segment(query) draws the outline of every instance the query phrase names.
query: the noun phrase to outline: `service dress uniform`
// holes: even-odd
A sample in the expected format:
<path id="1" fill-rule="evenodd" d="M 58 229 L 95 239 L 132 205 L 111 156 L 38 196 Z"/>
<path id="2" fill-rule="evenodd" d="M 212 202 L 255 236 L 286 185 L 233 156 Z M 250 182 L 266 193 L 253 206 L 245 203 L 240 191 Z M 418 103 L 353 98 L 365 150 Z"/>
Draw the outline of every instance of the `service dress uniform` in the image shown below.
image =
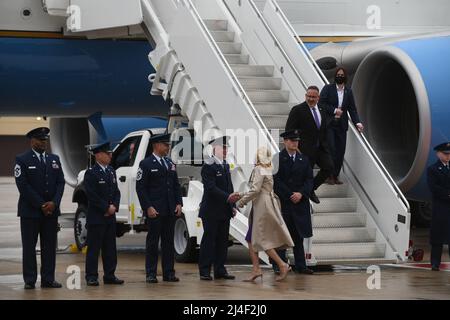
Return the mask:
<path id="1" fill-rule="evenodd" d="M 26 289 L 34 289 L 37 278 L 36 245 L 39 234 L 40 237 L 41 259 L 41 287 L 62 287 L 55 280 L 56 247 L 57 243 L 58 216 L 60 215 L 60 203 L 63 195 L 65 183 L 60 161 L 58 156 L 44 152 L 39 152 L 32 149 L 27 152 L 17 156 L 14 169 L 15 181 L 20 194 L 18 205 L 18 214 L 20 218 L 23 253 L 23 276 Z M 49 128 L 38 128 L 28 132 L 27 137 L 42 140 L 48 140 Z M 45 215 L 42 209 L 46 202 L 51 202 L 55 203 L 55 209 L 51 214 Z"/>
<path id="2" fill-rule="evenodd" d="M 314 186 L 313 176 L 313 172 L 307 156 L 297 151 L 292 157 L 285 148 L 277 155 L 275 155 L 274 164 L 275 171 L 274 178 L 274 190 L 280 199 L 281 203 L 281 212 L 290 234 L 294 242 L 294 247 L 293 249 L 295 261 L 295 271 L 309 273 L 306 264 L 303 242 L 304 238 L 312 237 L 312 232 L 311 211 L 309 199 Z M 286 139 L 300 139 L 296 130 L 286 132 L 280 135 Z M 295 191 L 301 193 L 303 197 L 299 203 L 295 204 L 289 199 Z M 281 258 L 286 262 L 286 250 L 277 250 Z"/>
<path id="3" fill-rule="evenodd" d="M 179 279 L 175 277 L 174 262 L 174 231 L 176 216 L 176 209 L 177 205 L 183 206 L 182 195 L 175 164 L 169 157 L 160 157 L 154 153 L 140 162 L 136 180 L 136 190 L 142 210 L 146 218 L 148 229 L 146 241 L 146 281 L 150 283 L 157 283 L 158 242 L 161 238 L 161 246 L 163 281 L 175 282 Z M 148 143 L 155 143 L 159 142 L 166 143 L 170 143 L 170 134 L 162 134 L 153 136 Z M 152 207 L 159 213 L 156 217 L 152 218 L 147 216 L 147 210 Z"/>
<path id="4" fill-rule="evenodd" d="M 427 173 L 427 180 L 432 196 L 432 216 L 430 234 L 430 243 L 432 247 L 431 252 L 431 263 L 433 270 L 438 270 L 441 262 L 441 257 L 444 244 L 450 245 L 450 174 L 449 164 L 445 164 L 439 160 L 428 168 Z M 446 142 L 435 147 L 434 150 L 446 153 L 450 153 L 450 143 Z M 450 246 L 449 247 L 449 257 L 450 255 Z"/>
<path id="5" fill-rule="evenodd" d="M 116 212 L 119 208 L 121 195 L 118 188 L 115 170 L 110 165 L 103 166 L 97 163 L 86 171 L 84 177 L 84 184 L 88 201 L 87 222 L 87 241 L 86 272 L 85 276 L 88 285 L 98 286 L 98 258 L 101 250 L 104 274 L 103 279 L 105 284 L 122 284 L 123 280 L 116 278 L 115 273 L 117 265 L 116 232 L 116 215 L 106 215 L 110 205 L 114 205 Z M 94 154 L 98 152 L 110 152 L 110 143 L 98 144 L 100 145 L 91 146 L 90 151 Z"/>
<path id="6" fill-rule="evenodd" d="M 211 280 L 210 272 L 212 264 L 214 267 L 214 279 L 234 279 L 235 277 L 227 272 L 225 265 L 227 256 L 230 220 L 233 216 L 233 210 L 236 206 L 227 201 L 230 195 L 234 192 L 233 185 L 231 180 L 230 167 L 226 161 L 222 161 L 213 156 L 213 157 L 206 159 L 201 171 L 203 187 L 203 195 L 200 206 L 199 216 L 202 220 L 203 228 L 204 232 L 201 241 L 199 259 L 199 271 L 201 280 Z M 226 136 L 210 141 L 211 145 L 217 144 L 222 144 L 227 147 L 229 137 Z"/>

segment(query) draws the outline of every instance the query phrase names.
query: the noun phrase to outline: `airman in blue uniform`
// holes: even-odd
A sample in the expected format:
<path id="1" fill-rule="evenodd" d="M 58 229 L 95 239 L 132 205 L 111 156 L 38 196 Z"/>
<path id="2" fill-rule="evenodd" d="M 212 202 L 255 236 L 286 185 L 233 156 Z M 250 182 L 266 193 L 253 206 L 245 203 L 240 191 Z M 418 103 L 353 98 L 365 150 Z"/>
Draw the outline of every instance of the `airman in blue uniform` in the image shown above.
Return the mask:
<path id="1" fill-rule="evenodd" d="M 211 267 L 214 263 L 214 279 L 235 279 L 235 276 L 228 274 L 224 264 L 227 256 L 230 220 L 235 214 L 235 203 L 239 198 L 239 193 L 235 193 L 232 184 L 230 172 L 230 167 L 226 160 L 229 136 L 224 136 L 210 141 L 209 143 L 213 148 L 213 156 L 205 161 L 201 171 L 202 181 L 204 190 L 199 212 L 199 216 L 202 220 L 203 228 L 204 232 L 201 241 L 199 259 L 200 280 L 213 280 L 210 275 Z"/>
<path id="2" fill-rule="evenodd" d="M 298 273 L 312 274 L 313 272 L 306 265 L 305 255 L 303 243 L 304 238 L 312 237 L 312 232 L 311 211 L 309 199 L 314 187 L 313 172 L 307 156 L 299 152 L 299 141 L 300 139 L 298 130 L 291 130 L 280 135 L 284 138 L 285 148 L 276 156 L 273 162 L 275 170 L 274 177 L 274 190 L 280 199 L 282 215 L 294 243 L 294 249 L 293 247 L 295 262 L 294 271 Z M 283 260 L 286 261 L 286 250 L 279 250 L 278 253 Z M 274 265 L 275 272 L 278 271 Z"/>
<path id="3" fill-rule="evenodd" d="M 148 228 L 146 243 L 146 283 L 157 283 L 158 244 L 161 237 L 163 281 L 174 282 L 178 282 L 179 278 L 175 276 L 174 263 L 174 230 L 176 217 L 180 217 L 182 213 L 182 195 L 175 164 L 168 156 L 170 148 L 170 134 L 159 134 L 151 137 L 149 143 L 152 143 L 153 154 L 140 162 L 136 180 L 136 189 L 142 210 L 145 214 Z"/>
<path id="4" fill-rule="evenodd" d="M 17 187 L 20 193 L 18 205 L 18 214 L 20 218 L 23 253 L 23 276 L 25 284 L 25 289 L 34 289 L 37 278 L 36 246 L 38 235 L 40 236 L 41 258 L 41 288 L 58 288 L 63 287 L 55 279 L 56 248 L 57 240 L 58 218 L 60 214 L 60 203 L 63 195 L 65 183 L 60 161 L 58 156 L 46 153 L 46 149 L 50 130 L 44 127 L 31 130 L 27 135 L 31 143 L 31 150 L 16 157 L 14 172 Z"/>
<path id="5" fill-rule="evenodd" d="M 438 161 L 434 164 L 428 167 L 427 174 L 427 180 L 432 196 L 432 215 L 430 235 L 431 253 L 431 265 L 433 271 L 439 271 L 443 247 L 443 243 L 449 245 L 449 257 L 450 255 L 450 171 L 449 167 L 450 155 L 450 142 L 446 142 L 436 146 L 434 149 L 437 153 Z"/>
<path id="6" fill-rule="evenodd" d="M 103 279 L 105 284 L 123 284 L 124 280 L 118 279 L 115 275 L 117 264 L 116 235 L 116 217 L 115 215 L 119 208 L 120 202 L 120 192 L 118 188 L 115 170 L 110 165 L 112 152 L 110 149 L 110 143 L 107 142 L 96 145 L 90 146 L 89 151 L 95 155 L 96 164 L 86 171 L 84 177 L 84 184 L 88 201 L 87 226 L 86 282 L 88 286 L 98 286 L 98 258 L 101 250 L 102 256 L 104 274 Z"/>

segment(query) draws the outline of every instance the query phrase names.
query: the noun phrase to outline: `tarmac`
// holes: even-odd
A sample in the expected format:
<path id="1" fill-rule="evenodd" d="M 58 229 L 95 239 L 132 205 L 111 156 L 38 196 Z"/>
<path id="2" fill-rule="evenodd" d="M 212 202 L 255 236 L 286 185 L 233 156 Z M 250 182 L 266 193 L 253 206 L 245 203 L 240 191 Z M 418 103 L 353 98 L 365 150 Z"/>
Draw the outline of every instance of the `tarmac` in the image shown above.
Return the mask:
<path id="1" fill-rule="evenodd" d="M 70 245 L 74 243 L 72 221 L 77 204 L 71 203 L 72 187 L 66 186 L 61 208 L 64 215 L 59 220 L 63 227 L 58 235 L 58 250 L 56 272 L 56 279 L 64 285 L 62 289 L 41 289 L 39 279 L 35 290 L 23 290 L 23 283 L 21 258 L 22 254 L 19 219 L 16 212 L 17 208 L 18 192 L 13 178 L 3 176 L 0 180 L 0 300 L 15 299 L 19 300 L 38 299 L 98 300 L 113 299 L 138 300 L 159 299 L 172 300 L 185 299 L 192 300 L 273 300 L 328 299 L 370 300 L 383 299 L 450 299 L 450 263 L 445 264 L 449 269 L 434 273 L 426 265 L 429 261 L 428 229 L 412 229 L 411 235 L 416 247 L 425 249 L 423 267 L 412 262 L 400 265 L 360 266 L 334 266 L 321 271 L 316 271 L 314 275 L 299 275 L 291 272 L 284 282 L 276 282 L 273 273 L 269 267 L 263 266 L 263 279 L 252 283 L 242 282 L 251 273 L 251 264 L 246 247 L 239 245 L 232 246 L 229 250 L 227 268 L 230 273 L 236 276 L 236 280 L 199 281 L 198 270 L 196 263 L 176 263 L 175 267 L 180 283 L 164 283 L 158 269 L 159 284 L 149 284 L 145 283 L 144 259 L 145 233 L 135 234 L 128 234 L 118 239 L 118 267 L 115 275 L 126 281 L 123 286 L 105 285 L 101 282 L 99 287 L 87 287 L 84 280 L 84 271 L 85 255 L 81 252 L 71 252 Z M 450 261 L 444 248 L 443 261 Z M 101 258 L 99 268 L 100 280 L 102 275 Z M 373 269 L 380 270 L 373 274 Z"/>

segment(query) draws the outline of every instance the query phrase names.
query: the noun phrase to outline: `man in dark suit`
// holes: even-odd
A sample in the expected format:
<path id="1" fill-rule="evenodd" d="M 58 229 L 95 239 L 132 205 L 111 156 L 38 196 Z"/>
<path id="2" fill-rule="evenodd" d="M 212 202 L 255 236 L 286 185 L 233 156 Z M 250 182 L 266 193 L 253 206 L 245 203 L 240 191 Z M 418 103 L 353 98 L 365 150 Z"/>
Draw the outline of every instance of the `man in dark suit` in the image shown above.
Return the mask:
<path id="1" fill-rule="evenodd" d="M 346 86 L 347 77 L 344 68 L 338 68 L 335 75 L 335 83 L 325 85 L 320 93 L 319 106 L 324 109 L 332 120 L 328 129 L 328 143 L 331 155 L 333 159 L 334 166 L 334 170 L 328 181 L 329 184 L 342 184 L 338 177 L 343 164 L 346 146 L 346 136 L 348 129 L 348 112 L 353 122 L 359 131 L 363 131 L 363 126 L 359 118 L 356 108 L 353 93 L 350 87 Z"/>
<path id="2" fill-rule="evenodd" d="M 213 156 L 205 161 L 201 171 L 203 186 L 203 195 L 200 207 L 199 216 L 202 220 L 204 233 L 201 242 L 199 260 L 199 271 L 201 280 L 213 280 L 210 275 L 211 267 L 214 263 L 214 279 L 236 279 L 233 275 L 228 274 L 224 264 L 226 260 L 227 255 L 230 220 L 235 214 L 235 203 L 239 198 L 239 193 L 235 193 L 232 184 L 229 165 L 226 161 L 229 136 L 223 136 L 208 142 L 213 148 Z"/>
<path id="3" fill-rule="evenodd" d="M 325 111 L 317 105 L 319 98 L 319 89 L 315 86 L 310 86 L 307 90 L 305 95 L 306 101 L 293 107 L 290 112 L 286 125 L 286 131 L 299 130 L 300 134 L 300 141 L 302 141 L 302 153 L 308 156 L 311 167 L 317 164 L 320 170 L 314 179 L 314 187 L 311 193 L 310 198 L 313 202 L 318 203 L 320 202 L 314 191 L 333 173 L 333 164 L 331 156 L 329 152 L 327 138 L 327 128 L 329 121 Z"/>
<path id="4" fill-rule="evenodd" d="M 115 273 L 117 262 L 116 235 L 116 213 L 119 209 L 120 201 L 120 192 L 118 188 L 115 170 L 110 165 L 112 152 L 110 149 L 110 143 L 107 142 L 91 146 L 89 150 L 95 155 L 96 164 L 85 172 L 84 179 L 84 184 L 88 201 L 87 226 L 86 282 L 88 286 L 98 286 L 98 258 L 101 250 L 102 256 L 104 274 L 103 279 L 105 284 L 124 284 L 123 280 L 116 278 Z"/>
<path id="5" fill-rule="evenodd" d="M 295 262 L 294 271 L 298 273 L 310 274 L 314 273 L 306 265 L 305 255 L 303 243 L 304 238 L 312 237 L 312 225 L 309 198 L 313 190 L 313 172 L 307 156 L 298 151 L 299 141 L 300 139 L 298 129 L 280 134 L 284 139 L 285 148 L 280 153 L 275 156 L 273 163 L 275 164 L 274 170 L 274 190 L 280 199 L 282 215 L 294 243 L 294 252 Z M 286 250 L 276 250 L 281 258 L 286 262 Z"/>
<path id="6" fill-rule="evenodd" d="M 432 196 L 432 215 L 430 235 L 430 243 L 432 247 L 431 252 L 431 263 L 433 271 L 439 271 L 443 247 L 443 243 L 449 245 L 449 257 L 450 255 L 450 171 L 449 167 L 450 157 L 450 142 L 446 142 L 438 145 L 433 149 L 437 151 L 438 162 L 428 167 L 427 174 L 427 180 Z"/>
<path id="7" fill-rule="evenodd" d="M 30 139 L 31 150 L 16 157 L 16 163 L 14 169 L 15 181 L 20 194 L 18 205 L 18 214 L 20 218 L 23 253 L 22 265 L 25 289 L 34 289 L 37 278 L 36 245 L 38 236 L 40 236 L 41 258 L 41 288 L 59 288 L 63 286 L 55 280 L 56 248 L 57 240 L 58 218 L 60 214 L 60 203 L 63 195 L 65 182 L 61 164 L 58 156 L 46 152 L 50 129 L 43 127 L 31 130 L 26 136 Z"/>
<path id="8" fill-rule="evenodd" d="M 174 229 L 176 217 L 180 217 L 182 213 L 182 195 L 175 165 L 171 159 L 167 157 L 170 147 L 170 134 L 159 134 L 152 137 L 149 142 L 152 144 L 153 154 L 140 162 L 136 180 L 136 189 L 142 210 L 146 215 L 148 230 L 146 242 L 146 283 L 157 283 L 158 242 L 161 237 L 163 281 L 174 282 L 178 282 L 179 278 L 175 276 L 174 263 Z"/>

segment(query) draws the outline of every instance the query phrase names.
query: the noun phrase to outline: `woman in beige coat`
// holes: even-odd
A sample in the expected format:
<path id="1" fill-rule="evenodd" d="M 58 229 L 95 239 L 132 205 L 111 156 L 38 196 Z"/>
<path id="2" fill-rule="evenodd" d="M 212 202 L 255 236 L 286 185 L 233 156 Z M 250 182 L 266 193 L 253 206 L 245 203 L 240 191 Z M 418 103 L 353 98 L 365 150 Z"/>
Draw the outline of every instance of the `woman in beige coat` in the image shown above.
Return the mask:
<path id="1" fill-rule="evenodd" d="M 285 278 L 290 269 L 289 265 L 284 262 L 278 255 L 275 249 L 285 249 L 294 245 L 281 214 L 280 203 L 278 198 L 273 190 L 273 186 L 272 165 L 271 161 L 272 157 L 270 150 L 265 147 L 260 147 L 257 152 L 256 163 L 249 182 L 251 188 L 248 192 L 240 194 L 241 198 L 236 205 L 241 208 L 252 200 L 252 210 L 249 219 L 249 229 L 246 238 L 248 242 L 249 251 L 253 266 L 251 277 L 245 281 L 253 281 L 257 278 L 263 276 L 259 265 L 258 251 L 265 251 L 268 256 L 273 259 L 280 269 L 280 274 L 275 281 L 281 281 Z"/>

